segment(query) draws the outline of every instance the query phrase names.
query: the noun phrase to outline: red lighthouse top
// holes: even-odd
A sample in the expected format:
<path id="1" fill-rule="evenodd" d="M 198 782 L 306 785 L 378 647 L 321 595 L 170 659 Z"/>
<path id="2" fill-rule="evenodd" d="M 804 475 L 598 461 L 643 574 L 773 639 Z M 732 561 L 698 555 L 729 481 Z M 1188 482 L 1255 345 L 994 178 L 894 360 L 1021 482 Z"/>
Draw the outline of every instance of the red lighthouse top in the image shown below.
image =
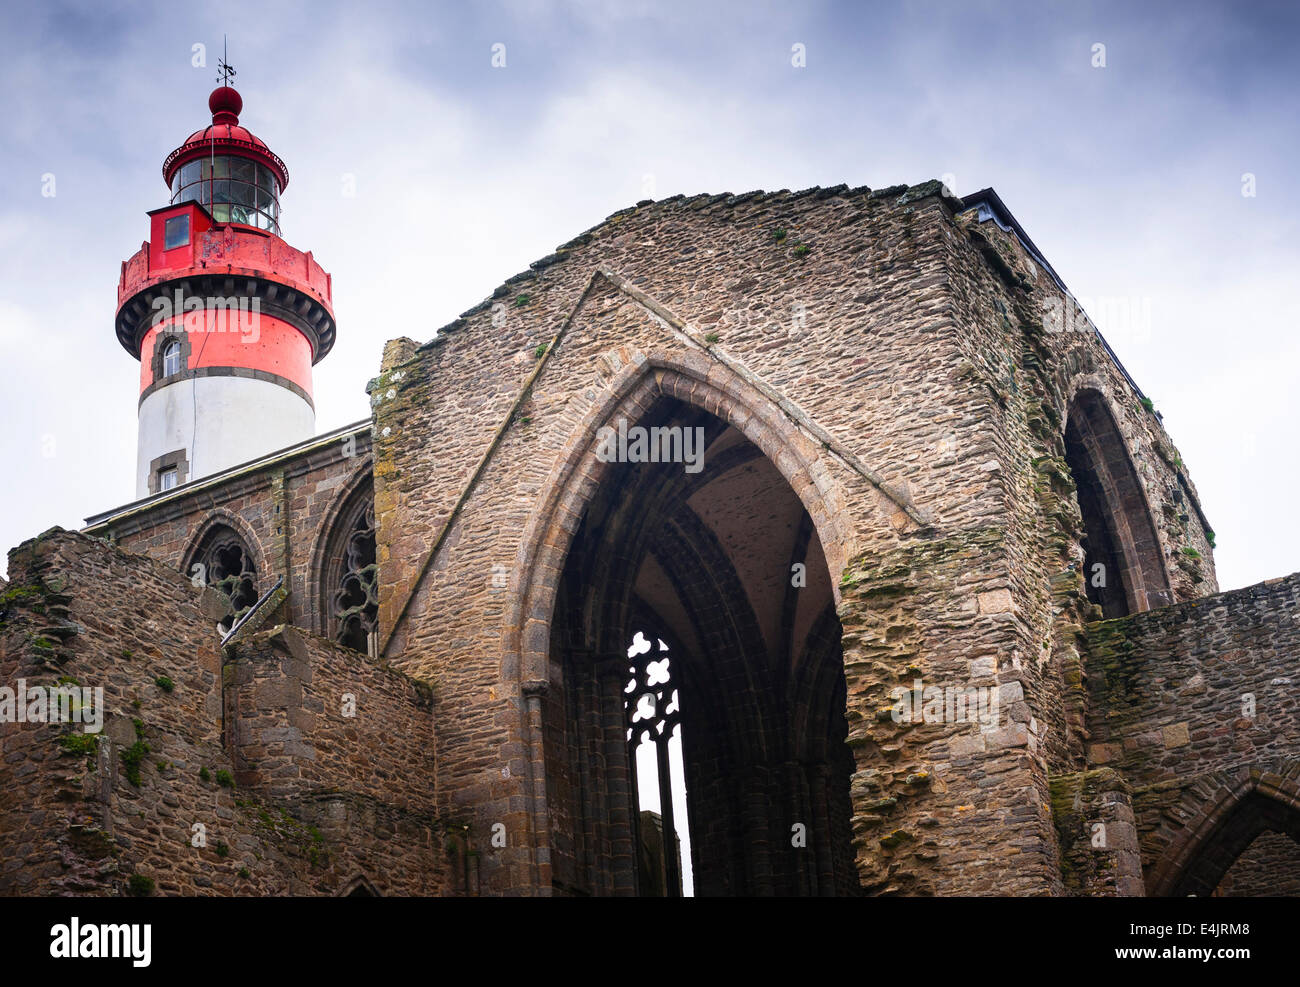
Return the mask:
<path id="1" fill-rule="evenodd" d="M 184 164 L 207 155 L 232 153 L 260 162 L 274 171 L 279 183 L 279 190 L 283 191 L 289 180 L 287 166 L 263 141 L 238 123 L 243 106 L 242 96 L 232 87 L 223 85 L 213 90 L 208 101 L 212 116 L 212 124 L 194 132 L 177 148 L 166 157 L 163 166 L 163 179 L 170 186 L 176 173 Z"/>
<path id="2" fill-rule="evenodd" d="M 213 123 L 194 132 L 164 160 L 163 176 L 171 190 L 171 204 L 194 200 L 205 206 L 218 222 L 235 222 L 279 233 L 280 195 L 287 186 L 289 175 L 284 162 L 259 138 L 238 122 L 243 106 L 242 98 L 234 88 L 226 84 L 215 89 L 208 98 Z"/>
<path id="3" fill-rule="evenodd" d="M 287 186 L 289 176 L 287 167 L 281 159 L 270 150 L 267 144 L 238 122 L 243 106 L 242 97 L 232 86 L 219 86 L 209 96 L 209 108 L 213 115 L 212 124 L 192 133 L 183 144 L 168 155 L 163 164 L 164 181 L 170 186 L 178 169 L 188 162 L 207 155 L 232 153 L 260 162 L 272 170 L 278 179 L 280 192 Z"/>
<path id="4" fill-rule="evenodd" d="M 208 101 L 214 124 L 238 124 L 238 115 L 242 109 L 242 99 L 237 90 L 228 85 L 222 85 L 211 93 Z"/>
<path id="5" fill-rule="evenodd" d="M 280 237 L 280 193 L 289 181 L 287 167 L 260 139 L 238 123 L 243 100 L 226 78 L 208 97 L 213 123 L 191 134 L 164 162 L 163 174 L 172 192 L 169 205 L 150 211 L 150 239 L 123 264 L 118 287 L 117 337 L 128 352 L 140 359 L 144 338 L 157 329 L 156 308 L 179 294 L 209 299 L 240 294 L 259 297 L 262 314 L 290 325 L 310 343 L 310 363 L 328 354 L 335 336 L 330 277 L 310 253 L 296 249 Z"/>

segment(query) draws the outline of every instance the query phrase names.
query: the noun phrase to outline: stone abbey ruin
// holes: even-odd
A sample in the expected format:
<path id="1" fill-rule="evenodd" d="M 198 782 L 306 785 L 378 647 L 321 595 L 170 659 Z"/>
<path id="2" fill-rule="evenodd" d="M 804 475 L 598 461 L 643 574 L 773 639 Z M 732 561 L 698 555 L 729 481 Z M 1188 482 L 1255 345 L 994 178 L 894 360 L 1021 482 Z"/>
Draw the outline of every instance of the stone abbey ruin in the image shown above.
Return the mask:
<path id="1" fill-rule="evenodd" d="M 0 685 L 103 687 L 103 731 L 9 716 L 0 725 L 0 893 L 30 895 L 618 895 L 679 893 L 686 872 L 696 895 L 1288 895 L 1300 892 L 1300 575 L 1219 593 L 1210 523 L 1161 418 L 1087 319 L 1075 319 L 1066 287 L 992 189 L 959 200 L 930 181 L 917 186 L 683 197 L 637 203 L 558 248 L 426 341 L 392 339 L 369 386 L 371 418 L 100 513 L 80 532 L 53 529 L 13 549 L 0 595 Z M 697 470 L 667 456 L 598 456 L 603 434 L 636 428 L 703 437 Z M 685 791 L 684 808 L 643 806 L 638 791 L 667 781 Z"/>

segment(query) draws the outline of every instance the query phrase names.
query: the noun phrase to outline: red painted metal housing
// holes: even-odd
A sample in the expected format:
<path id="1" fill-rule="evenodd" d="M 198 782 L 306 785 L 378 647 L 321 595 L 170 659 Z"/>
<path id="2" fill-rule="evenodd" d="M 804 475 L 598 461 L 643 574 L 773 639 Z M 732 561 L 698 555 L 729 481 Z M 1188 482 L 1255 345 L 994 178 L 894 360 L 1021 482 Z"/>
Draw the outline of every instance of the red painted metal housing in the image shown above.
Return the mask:
<path id="1" fill-rule="evenodd" d="M 313 362 L 319 362 L 333 345 L 332 279 L 310 252 L 299 251 L 274 234 L 241 224 L 215 224 L 199 203 L 186 202 L 151 212 L 151 238 L 129 259 L 123 263 L 117 292 L 119 340 L 129 353 L 138 358 L 143 335 L 124 312 L 139 296 L 156 296 L 163 284 L 200 275 L 228 275 L 237 280 L 253 278 L 280 285 L 317 302 L 328 315 L 328 326 L 313 342 Z M 161 249 L 165 219 L 187 213 L 193 217 L 189 243 L 171 250 Z"/>
<path id="2" fill-rule="evenodd" d="M 169 189 L 176 170 L 190 161 L 211 155 L 232 154 L 259 162 L 271 168 L 279 178 L 281 195 L 289 182 L 288 167 L 263 141 L 246 128 L 238 124 L 238 114 L 242 108 L 242 99 L 232 87 L 219 87 L 209 97 L 209 106 L 213 114 L 213 123 L 191 134 L 182 145 L 170 153 L 163 163 L 163 178 Z"/>
<path id="3" fill-rule="evenodd" d="M 190 200 L 150 211 L 150 239 L 122 265 L 117 294 L 116 334 L 124 348 L 139 360 L 145 338 L 160 322 L 155 311 L 178 290 L 187 295 L 256 297 L 271 329 L 266 338 L 268 345 L 281 338 L 281 327 L 294 327 L 308 341 L 309 366 L 326 356 L 335 338 L 331 278 L 309 252 L 299 251 L 273 232 L 246 224 L 217 222 L 201 202 Z M 164 163 L 163 175 L 168 184 L 177 170 L 189 161 L 216 153 L 243 158 L 269 166 L 279 179 L 281 192 L 289 179 L 286 166 L 264 143 L 237 123 L 243 100 L 233 88 L 222 86 L 213 92 L 208 103 L 213 115 L 212 125 L 192 134 Z M 285 376 L 299 383 L 303 377 L 300 356 L 286 357 L 281 339 L 279 355 L 257 354 L 245 347 L 250 369 L 269 371 L 273 368 L 257 363 L 264 355 L 278 363 L 286 360 L 294 369 Z M 176 234 L 172 248 L 165 248 L 169 220 Z M 309 372 L 302 387 L 310 393 Z"/>

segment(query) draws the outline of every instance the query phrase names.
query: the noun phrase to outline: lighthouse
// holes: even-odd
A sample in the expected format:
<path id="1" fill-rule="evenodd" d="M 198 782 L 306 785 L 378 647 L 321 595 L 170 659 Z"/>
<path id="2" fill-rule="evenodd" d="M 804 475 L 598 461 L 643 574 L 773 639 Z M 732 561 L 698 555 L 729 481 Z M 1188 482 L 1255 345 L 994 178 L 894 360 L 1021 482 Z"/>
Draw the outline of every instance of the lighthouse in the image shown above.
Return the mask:
<path id="1" fill-rule="evenodd" d="M 292 247 L 281 235 L 281 199 L 290 178 L 285 163 L 239 121 L 243 99 L 229 83 L 233 71 L 223 64 L 224 81 L 209 97 L 211 124 L 193 133 L 163 161 L 162 175 L 170 193 L 169 204 L 149 212 L 149 240 L 120 268 L 115 329 L 120 343 L 140 364 L 138 416 L 137 498 L 158 494 L 310 438 L 316 431 L 311 368 L 331 350 L 335 334 L 330 275 L 307 253 Z"/>

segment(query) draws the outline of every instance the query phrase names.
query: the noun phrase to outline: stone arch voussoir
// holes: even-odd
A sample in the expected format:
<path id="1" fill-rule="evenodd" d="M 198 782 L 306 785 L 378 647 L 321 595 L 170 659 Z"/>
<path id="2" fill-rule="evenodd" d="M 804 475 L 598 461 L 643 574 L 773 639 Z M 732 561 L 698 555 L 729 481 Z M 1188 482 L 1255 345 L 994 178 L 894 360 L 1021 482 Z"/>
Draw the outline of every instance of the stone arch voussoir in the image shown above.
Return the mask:
<path id="1" fill-rule="evenodd" d="M 1150 897 L 1170 896 L 1198 854 L 1211 840 L 1242 802 L 1253 795 L 1264 796 L 1300 813 L 1300 760 L 1283 759 L 1267 765 L 1249 765 L 1204 777 L 1189 785 L 1177 802 L 1164 813 L 1161 826 L 1148 839 L 1164 845 L 1151 848 L 1160 855 L 1149 871 L 1146 882 Z M 1172 824 L 1177 819 L 1187 820 L 1180 825 Z"/>
<path id="2" fill-rule="evenodd" d="M 523 535 L 512 580 L 505 618 L 503 680 L 521 682 L 545 680 L 551 618 L 560 576 L 577 523 L 609 467 L 595 456 L 598 429 L 622 417 L 631 422 L 639 421 L 660 397 L 671 397 L 708 411 L 737 429 L 775 464 L 808 512 L 822 544 L 838 604 L 840 575 L 854 551 L 852 533 L 842 512 L 847 500 L 815 444 L 769 399 L 722 364 L 711 361 L 705 354 L 655 351 L 634 354 L 608 382 L 604 390 L 566 442 Z"/>
<path id="3" fill-rule="evenodd" d="M 353 471 L 329 505 L 317 529 L 307 574 L 306 599 L 314 614 L 312 625 L 314 632 L 330 638 L 332 617 L 325 610 L 323 602 L 325 595 L 324 580 L 330 560 L 328 554 L 340 526 L 350 518 L 357 498 L 365 487 L 369 486 L 373 497 L 373 458 L 365 455 L 362 463 Z"/>
<path id="4" fill-rule="evenodd" d="M 269 558 L 260 540 L 251 525 L 240 516 L 223 508 L 217 508 L 210 512 L 189 541 L 181 557 L 181 572 L 188 577 L 191 575 L 190 569 L 199 551 L 214 529 L 221 527 L 228 527 L 238 535 L 254 558 L 256 571 L 260 585 L 271 573 Z"/>

